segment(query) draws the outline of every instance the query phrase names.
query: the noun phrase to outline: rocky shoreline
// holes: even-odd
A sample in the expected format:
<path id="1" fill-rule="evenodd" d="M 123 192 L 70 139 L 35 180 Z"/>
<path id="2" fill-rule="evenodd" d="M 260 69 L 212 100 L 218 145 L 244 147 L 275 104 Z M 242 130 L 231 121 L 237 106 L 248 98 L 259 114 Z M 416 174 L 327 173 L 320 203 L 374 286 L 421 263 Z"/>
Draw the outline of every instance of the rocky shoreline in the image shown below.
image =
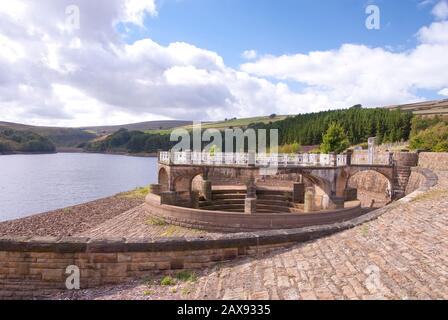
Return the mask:
<path id="1" fill-rule="evenodd" d="M 72 236 L 84 232 L 101 224 L 143 203 L 144 201 L 144 194 L 137 191 L 133 191 L 125 193 L 74 206 L 35 215 L 15 220 L 0 223 L 0 237 L 15 236 L 38 236 L 43 237 L 48 236 L 57 237 Z"/>

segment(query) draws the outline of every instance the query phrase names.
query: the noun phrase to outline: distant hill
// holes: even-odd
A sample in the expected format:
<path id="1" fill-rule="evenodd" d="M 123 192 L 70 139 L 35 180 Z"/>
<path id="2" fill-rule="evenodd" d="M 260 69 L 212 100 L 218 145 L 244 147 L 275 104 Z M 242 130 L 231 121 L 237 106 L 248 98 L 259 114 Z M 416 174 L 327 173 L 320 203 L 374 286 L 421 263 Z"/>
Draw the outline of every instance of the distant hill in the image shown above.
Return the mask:
<path id="1" fill-rule="evenodd" d="M 7 153 L 14 153 L 18 152 L 31 153 L 45 153 L 54 152 L 56 149 L 55 145 L 47 138 L 41 136 L 33 132 L 25 130 L 15 130 L 10 128 L 0 127 L 0 154 Z"/>
<path id="2" fill-rule="evenodd" d="M 228 119 L 223 121 L 211 122 L 202 122 L 202 129 L 215 129 L 238 128 L 248 128 L 251 124 L 260 123 L 267 124 L 283 120 L 288 117 L 284 115 L 276 115 L 274 114 L 270 116 L 264 116 L 248 118 L 236 118 Z M 192 127 L 190 124 L 189 126 L 184 126 L 188 129 L 191 129 Z"/>
<path id="3" fill-rule="evenodd" d="M 170 145 L 169 140 L 165 135 L 169 135 L 172 129 L 179 128 L 184 128 L 188 130 L 192 128 L 192 121 L 180 120 L 163 120 L 159 121 L 151 121 L 138 123 L 108 126 L 92 126 L 76 128 L 52 127 L 48 127 L 34 126 L 0 121 L 0 128 L 6 128 L 23 131 L 30 131 L 50 140 L 59 150 L 82 148 L 89 151 L 122 152 L 124 151 L 133 153 L 140 152 L 153 152 L 159 149 L 164 149 Z M 214 128 L 222 130 L 226 128 L 245 128 L 255 123 L 270 124 L 274 122 L 286 119 L 287 117 L 274 114 L 270 116 L 266 116 L 250 118 L 233 118 L 215 122 L 202 122 L 202 129 Z M 124 138 L 122 129 L 129 131 L 133 139 L 121 144 L 116 143 L 117 137 Z M 129 147 L 126 142 L 130 142 Z"/>
<path id="4" fill-rule="evenodd" d="M 173 129 L 173 128 L 191 125 L 193 121 L 175 120 L 164 120 L 160 121 L 152 121 L 137 123 L 120 125 L 108 126 L 102 126 L 84 127 L 79 129 L 94 133 L 98 135 L 105 135 L 112 134 L 116 132 L 121 129 L 126 129 L 132 131 L 141 131 L 164 130 Z"/>
<path id="5" fill-rule="evenodd" d="M 50 140 L 57 148 L 65 148 L 78 147 L 80 144 L 85 143 L 97 137 L 95 133 L 86 131 L 82 129 L 76 128 L 48 127 L 44 127 L 27 125 L 7 122 L 0 122 L 0 129 L 5 129 L 5 128 L 22 131 L 29 131 L 39 135 Z"/>

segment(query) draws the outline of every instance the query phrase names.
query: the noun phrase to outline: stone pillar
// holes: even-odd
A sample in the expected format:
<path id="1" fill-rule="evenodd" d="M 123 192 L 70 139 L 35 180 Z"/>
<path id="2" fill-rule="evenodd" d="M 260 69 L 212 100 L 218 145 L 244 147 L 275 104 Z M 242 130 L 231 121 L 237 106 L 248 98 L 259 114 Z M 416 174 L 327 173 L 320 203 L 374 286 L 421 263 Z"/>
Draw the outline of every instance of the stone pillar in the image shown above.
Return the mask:
<path id="1" fill-rule="evenodd" d="M 389 165 L 393 165 L 394 163 L 394 154 L 393 152 L 389 152 L 389 158 L 388 163 Z"/>
<path id="2" fill-rule="evenodd" d="M 256 212 L 257 199 L 255 198 L 246 198 L 245 201 L 245 213 L 248 214 L 255 214 Z"/>
<path id="3" fill-rule="evenodd" d="M 170 150 L 168 153 L 169 153 L 169 164 L 171 165 L 175 163 L 174 158 L 174 152 Z"/>
<path id="4" fill-rule="evenodd" d="M 314 211 L 314 189 L 312 188 L 307 188 L 305 193 L 304 202 L 304 212 L 307 213 Z"/>
<path id="5" fill-rule="evenodd" d="M 347 150 L 346 154 L 347 158 L 346 162 L 347 166 L 351 166 L 352 162 L 353 150 L 349 150 L 351 149 Z"/>
<path id="6" fill-rule="evenodd" d="M 186 164 L 192 164 L 192 151 L 190 150 L 186 150 L 185 152 L 186 160 Z"/>
<path id="7" fill-rule="evenodd" d="M 191 207 L 195 209 L 199 209 L 199 192 L 195 190 L 191 191 L 190 195 Z"/>
<path id="8" fill-rule="evenodd" d="M 374 137 L 368 139 L 368 163 L 369 165 L 373 165 L 374 164 L 375 152 L 375 148 L 376 138 Z"/>
<path id="9" fill-rule="evenodd" d="M 305 184 L 301 182 L 299 183 L 294 183 L 293 188 L 293 202 L 296 203 L 304 203 L 305 191 Z"/>
<path id="10" fill-rule="evenodd" d="M 332 167 L 336 167 L 337 165 L 337 157 L 336 153 L 330 153 L 330 166 Z"/>
<path id="11" fill-rule="evenodd" d="M 315 210 L 318 211 L 322 210 L 323 208 L 323 196 L 321 195 L 316 195 L 315 198 Z"/>
<path id="12" fill-rule="evenodd" d="M 248 166 L 252 166 L 252 167 L 256 165 L 256 153 L 254 152 L 249 152 L 248 155 Z"/>
<path id="13" fill-rule="evenodd" d="M 254 177 L 250 177 L 246 182 L 246 198 L 257 198 L 256 193 L 256 188 L 255 179 Z"/>
<path id="14" fill-rule="evenodd" d="M 323 195 L 322 198 L 322 210 L 328 210 L 330 206 L 330 199 L 328 195 Z"/>
<path id="15" fill-rule="evenodd" d="M 160 194 L 161 198 L 161 204 L 164 205 L 176 205 L 177 201 L 177 192 L 171 191 L 167 192 L 163 192 Z"/>
<path id="16" fill-rule="evenodd" d="M 150 191 L 151 193 L 156 195 L 160 195 L 162 191 L 162 185 L 158 184 L 151 184 L 150 187 Z"/>
<path id="17" fill-rule="evenodd" d="M 212 199 L 212 182 L 209 180 L 204 180 L 202 183 L 202 192 L 204 196 L 204 197 L 207 201 L 211 201 Z"/>

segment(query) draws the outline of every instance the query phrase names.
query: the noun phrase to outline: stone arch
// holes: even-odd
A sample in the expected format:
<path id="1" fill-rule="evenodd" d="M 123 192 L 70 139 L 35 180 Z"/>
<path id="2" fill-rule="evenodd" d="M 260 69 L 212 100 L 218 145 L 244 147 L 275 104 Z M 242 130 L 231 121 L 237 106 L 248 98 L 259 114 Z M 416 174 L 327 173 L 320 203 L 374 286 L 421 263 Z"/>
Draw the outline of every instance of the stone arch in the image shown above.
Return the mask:
<path id="1" fill-rule="evenodd" d="M 392 198 L 392 194 L 393 182 L 392 178 L 383 172 L 372 168 L 367 168 L 362 170 L 356 170 L 350 173 L 346 182 L 346 189 L 357 189 L 358 198 L 361 202 L 363 207 L 370 207 L 374 199 L 374 207 L 380 207 L 387 204 Z"/>
<path id="2" fill-rule="evenodd" d="M 192 176 L 190 182 L 192 192 L 193 191 L 199 191 L 201 194 L 202 192 L 202 185 L 205 180 L 204 178 L 204 174 L 202 173 L 198 173 Z"/>
<path id="3" fill-rule="evenodd" d="M 164 192 L 170 191 L 169 190 L 169 176 L 166 169 L 165 168 L 161 168 L 159 171 L 158 176 L 158 182 L 161 187 L 161 191 Z"/>
<path id="4" fill-rule="evenodd" d="M 173 191 L 177 192 L 178 199 L 188 201 L 190 200 L 191 190 L 191 181 L 189 176 L 180 175 L 176 177 L 175 177 L 173 181 Z"/>
<path id="5" fill-rule="evenodd" d="M 313 184 L 313 186 L 316 186 L 330 196 L 331 194 L 331 185 L 329 182 L 324 179 L 318 177 L 309 173 L 302 173 L 303 178 L 304 176 L 305 181 L 307 181 Z"/>
<path id="6" fill-rule="evenodd" d="M 336 183 L 336 188 L 335 192 L 337 197 L 344 197 L 344 199 L 346 195 L 347 185 L 350 178 L 350 175 L 344 170 L 342 170 L 340 174 L 337 178 Z"/>
<path id="7" fill-rule="evenodd" d="M 302 173 L 303 179 L 304 177 L 305 187 L 310 182 L 314 190 L 314 208 L 319 210 L 328 208 L 330 200 L 332 197 L 332 192 L 331 183 L 322 178 L 316 176 L 309 173 Z M 327 201 L 324 200 L 324 197 L 327 197 Z"/>

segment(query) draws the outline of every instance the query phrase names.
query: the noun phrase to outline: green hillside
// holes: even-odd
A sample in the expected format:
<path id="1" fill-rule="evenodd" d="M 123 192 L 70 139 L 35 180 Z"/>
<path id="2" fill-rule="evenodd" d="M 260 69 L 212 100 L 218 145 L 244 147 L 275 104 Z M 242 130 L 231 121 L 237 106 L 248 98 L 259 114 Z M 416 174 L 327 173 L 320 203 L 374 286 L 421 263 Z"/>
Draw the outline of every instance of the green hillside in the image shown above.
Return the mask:
<path id="1" fill-rule="evenodd" d="M 377 137 L 378 143 L 389 142 L 405 141 L 409 139 L 411 129 L 412 113 L 396 110 L 392 111 L 383 108 L 369 109 L 365 109 L 358 105 L 348 109 L 327 111 L 316 113 L 302 114 L 269 124 L 259 123 L 250 125 L 254 129 L 279 129 L 279 143 L 282 145 L 297 143 L 301 145 L 318 145 L 322 143 L 323 134 L 325 133 L 332 123 L 339 123 L 342 127 L 347 135 L 351 145 L 355 145 L 366 141 L 370 137 Z"/>
<path id="2" fill-rule="evenodd" d="M 118 125 L 112 126 L 102 126 L 84 127 L 79 129 L 99 135 L 105 135 L 112 134 L 116 132 L 121 129 L 126 129 L 132 131 L 160 131 L 167 130 L 179 127 L 190 125 L 192 121 L 176 120 L 163 120 L 159 121 L 150 121 L 138 123 Z"/>
<path id="3" fill-rule="evenodd" d="M 55 145 L 47 138 L 41 136 L 33 132 L 29 131 L 23 131 L 15 130 L 7 128 L 0 128 L 0 153 L 13 153 L 17 152 L 32 153 L 45 153 L 54 152 L 56 149 Z"/>
<path id="4" fill-rule="evenodd" d="M 4 122 L 0 122 L 0 129 L 8 129 L 26 131 L 32 132 L 45 138 L 49 139 L 57 148 L 66 147 L 77 147 L 81 144 L 89 141 L 96 138 L 98 136 L 96 134 L 82 129 L 75 128 L 47 127 L 33 126 L 14 123 Z"/>

